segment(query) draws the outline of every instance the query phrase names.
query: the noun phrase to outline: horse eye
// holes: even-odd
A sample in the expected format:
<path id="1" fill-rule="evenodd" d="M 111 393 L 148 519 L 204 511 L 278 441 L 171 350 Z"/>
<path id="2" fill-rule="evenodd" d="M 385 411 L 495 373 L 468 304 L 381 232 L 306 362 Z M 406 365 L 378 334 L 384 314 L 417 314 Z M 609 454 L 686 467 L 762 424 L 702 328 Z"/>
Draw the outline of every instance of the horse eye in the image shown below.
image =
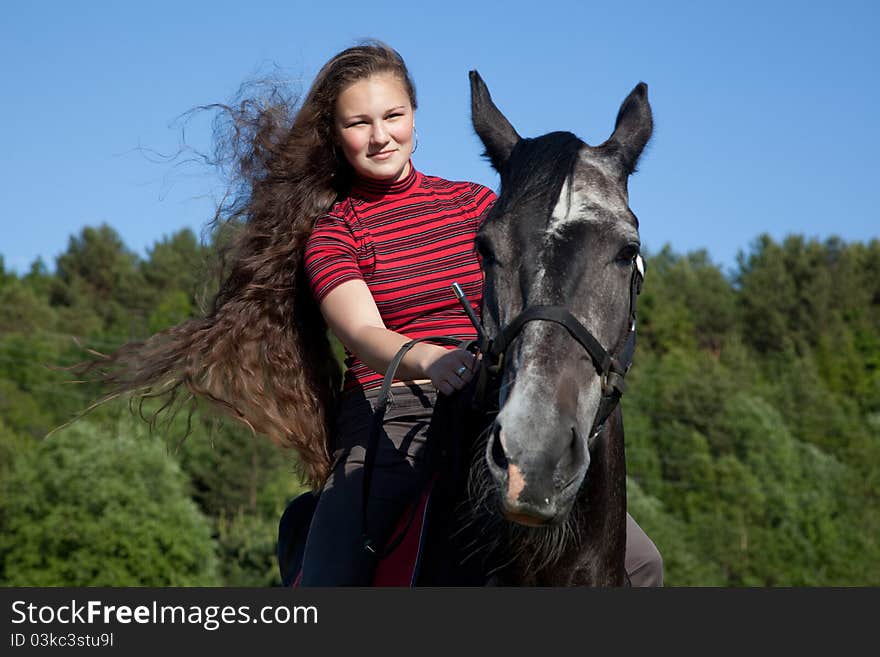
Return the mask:
<path id="1" fill-rule="evenodd" d="M 483 261 L 483 264 L 494 264 L 497 262 L 490 246 L 484 238 L 477 237 L 476 242 L 476 249 Z"/>
<path id="2" fill-rule="evenodd" d="M 639 244 L 635 243 L 631 243 L 624 247 L 619 253 L 616 260 L 619 264 L 631 266 L 640 252 Z"/>

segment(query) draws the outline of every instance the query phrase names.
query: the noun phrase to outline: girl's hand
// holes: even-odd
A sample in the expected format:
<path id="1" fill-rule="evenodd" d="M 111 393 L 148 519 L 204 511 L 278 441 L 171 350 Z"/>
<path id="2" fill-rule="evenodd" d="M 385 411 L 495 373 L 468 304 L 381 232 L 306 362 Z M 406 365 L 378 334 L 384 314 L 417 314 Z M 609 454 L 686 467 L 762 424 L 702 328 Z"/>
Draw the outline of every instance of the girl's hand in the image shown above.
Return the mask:
<path id="1" fill-rule="evenodd" d="M 432 351 L 429 361 L 426 365 L 425 370 L 433 385 L 444 395 L 451 395 L 454 391 L 462 389 L 473 377 L 479 366 L 479 359 L 472 353 L 463 348 L 449 349 L 438 347 L 436 351 Z"/>

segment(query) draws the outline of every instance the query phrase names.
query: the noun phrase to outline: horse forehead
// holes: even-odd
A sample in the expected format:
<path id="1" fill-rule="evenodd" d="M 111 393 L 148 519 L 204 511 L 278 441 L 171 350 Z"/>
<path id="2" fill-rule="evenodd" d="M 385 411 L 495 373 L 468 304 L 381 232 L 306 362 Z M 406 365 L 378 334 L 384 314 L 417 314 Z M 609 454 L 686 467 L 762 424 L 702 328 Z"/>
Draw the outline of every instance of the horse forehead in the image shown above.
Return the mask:
<path id="1" fill-rule="evenodd" d="M 618 218 L 629 218 L 629 211 L 626 195 L 619 182 L 619 172 L 607 160 L 592 153 L 590 147 L 585 146 L 580 151 L 573 171 L 564 181 L 547 227 L 547 233 L 552 234 L 569 224 L 605 220 L 610 216 Z M 591 212 L 591 210 L 602 209 L 602 213 Z"/>

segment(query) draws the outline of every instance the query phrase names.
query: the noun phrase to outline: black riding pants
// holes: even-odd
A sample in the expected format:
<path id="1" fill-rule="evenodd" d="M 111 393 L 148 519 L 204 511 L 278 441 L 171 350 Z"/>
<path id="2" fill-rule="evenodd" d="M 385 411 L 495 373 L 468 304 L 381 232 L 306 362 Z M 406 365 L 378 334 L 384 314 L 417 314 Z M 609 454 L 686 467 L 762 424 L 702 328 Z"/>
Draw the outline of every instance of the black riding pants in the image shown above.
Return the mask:
<path id="1" fill-rule="evenodd" d="M 335 425 L 335 448 L 331 473 L 320 495 L 308 536 L 303 561 L 301 585 L 306 586 L 369 586 L 376 566 L 375 560 L 362 546 L 362 495 L 364 456 L 370 432 L 372 416 L 378 401 L 379 388 L 365 391 L 357 390 L 343 396 Z M 367 516 L 370 535 L 380 546 L 387 542 L 403 512 L 427 482 L 433 469 L 433 451 L 428 444 L 427 433 L 437 393 L 432 384 L 397 386 L 392 387 L 392 404 L 386 412 L 375 460 Z"/>

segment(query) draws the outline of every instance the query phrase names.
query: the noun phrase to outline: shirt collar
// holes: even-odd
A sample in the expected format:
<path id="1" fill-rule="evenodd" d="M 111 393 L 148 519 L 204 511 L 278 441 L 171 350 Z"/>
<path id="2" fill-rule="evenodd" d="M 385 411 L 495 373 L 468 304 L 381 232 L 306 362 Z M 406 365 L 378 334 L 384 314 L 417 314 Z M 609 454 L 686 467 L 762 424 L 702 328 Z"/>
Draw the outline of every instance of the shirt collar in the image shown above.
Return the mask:
<path id="1" fill-rule="evenodd" d="M 356 177 L 352 185 L 351 191 L 351 195 L 360 198 L 368 198 L 373 199 L 394 196 L 398 196 L 406 193 L 416 185 L 420 176 L 410 160 L 409 167 L 409 171 L 407 176 L 397 181 L 387 181 Z"/>

